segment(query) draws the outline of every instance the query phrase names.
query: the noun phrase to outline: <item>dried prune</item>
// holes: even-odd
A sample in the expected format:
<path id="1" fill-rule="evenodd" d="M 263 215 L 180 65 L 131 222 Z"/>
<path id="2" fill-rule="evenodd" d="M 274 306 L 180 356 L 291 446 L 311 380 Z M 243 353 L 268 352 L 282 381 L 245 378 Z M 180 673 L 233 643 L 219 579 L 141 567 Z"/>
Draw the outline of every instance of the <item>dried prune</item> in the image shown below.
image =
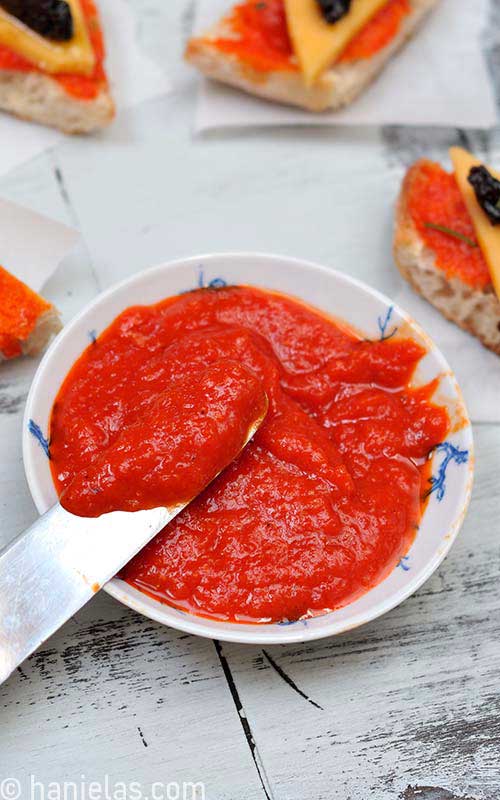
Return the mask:
<path id="1" fill-rule="evenodd" d="M 317 0 L 319 7 L 324 18 L 328 23 L 332 24 L 338 21 L 350 11 L 351 4 L 351 0 Z"/>
<path id="2" fill-rule="evenodd" d="M 0 5 L 9 13 L 14 16 L 34 31 L 42 36 L 58 41 L 69 41 L 73 36 L 73 22 L 70 5 L 64 0 L 0 0 Z"/>
<path id="3" fill-rule="evenodd" d="M 476 197 L 481 207 L 487 215 L 492 225 L 496 225 L 500 224 L 500 181 L 493 177 L 486 167 L 482 166 L 477 166 L 472 168 L 467 179 L 474 189 Z"/>

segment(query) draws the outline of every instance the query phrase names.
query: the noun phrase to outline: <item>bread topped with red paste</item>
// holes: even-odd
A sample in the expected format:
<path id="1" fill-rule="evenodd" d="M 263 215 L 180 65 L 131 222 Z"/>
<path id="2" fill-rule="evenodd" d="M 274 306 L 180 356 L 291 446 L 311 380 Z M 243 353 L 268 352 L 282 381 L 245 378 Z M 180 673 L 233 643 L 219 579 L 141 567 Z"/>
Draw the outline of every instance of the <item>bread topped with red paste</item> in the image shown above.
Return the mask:
<path id="1" fill-rule="evenodd" d="M 233 7 L 223 19 L 203 35 L 192 38 L 187 45 L 186 59 L 207 76 L 268 100 L 300 107 L 316 112 L 348 106 L 375 79 L 392 57 L 413 34 L 439 0 L 244 0 Z"/>
<path id="2" fill-rule="evenodd" d="M 25 119 L 57 128 L 67 133 L 88 133 L 108 125 L 114 117 L 114 104 L 110 94 L 104 66 L 105 50 L 98 12 L 93 0 L 0 0 L 0 109 Z"/>
<path id="3" fill-rule="evenodd" d="M 397 206 L 394 245 L 394 256 L 399 270 L 416 291 L 443 313 L 445 317 L 480 339 L 485 346 L 500 355 L 500 176 L 468 152 L 457 147 L 450 150 L 453 172 L 448 172 L 440 164 L 424 159 L 417 162 L 409 169 L 404 180 Z"/>
<path id="4" fill-rule="evenodd" d="M 41 297 L 8 271 L 0 266 L 0 361 L 14 358 L 21 355 L 36 355 L 44 349 L 50 340 L 61 328 L 61 324 L 58 312 L 51 303 Z"/>

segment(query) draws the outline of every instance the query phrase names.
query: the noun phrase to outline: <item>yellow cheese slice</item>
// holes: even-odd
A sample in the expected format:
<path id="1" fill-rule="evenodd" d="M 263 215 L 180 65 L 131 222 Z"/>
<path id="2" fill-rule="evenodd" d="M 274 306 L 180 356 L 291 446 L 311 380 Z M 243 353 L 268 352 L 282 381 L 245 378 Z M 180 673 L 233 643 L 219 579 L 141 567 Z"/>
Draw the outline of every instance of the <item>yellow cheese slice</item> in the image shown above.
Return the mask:
<path id="1" fill-rule="evenodd" d="M 88 35 L 86 23 L 79 0 L 67 0 L 72 12 L 74 33 L 72 39 L 66 42 L 56 42 L 41 36 L 12 15 L 0 7 L 0 44 L 4 45 L 27 59 L 40 69 L 50 73 L 73 73 L 87 75 L 92 73 L 95 63 L 95 55 Z"/>
<path id="2" fill-rule="evenodd" d="M 478 202 L 473 188 L 468 181 L 468 176 L 472 167 L 482 165 L 482 162 L 467 151 L 459 147 L 451 147 L 450 154 L 456 178 L 461 193 L 473 223 L 479 245 L 489 268 L 495 291 L 500 300 L 500 226 L 493 226 L 487 215 Z M 490 172 L 496 179 L 500 181 L 500 174 L 488 168 Z"/>
<path id="3" fill-rule="evenodd" d="M 387 5 L 388 0 L 353 0 L 349 12 L 337 22 L 332 24 L 327 23 L 322 15 L 317 0 L 285 0 L 285 8 L 288 27 L 294 50 L 306 83 L 310 85 L 328 68 L 338 59 L 348 44 L 381 8 Z"/>

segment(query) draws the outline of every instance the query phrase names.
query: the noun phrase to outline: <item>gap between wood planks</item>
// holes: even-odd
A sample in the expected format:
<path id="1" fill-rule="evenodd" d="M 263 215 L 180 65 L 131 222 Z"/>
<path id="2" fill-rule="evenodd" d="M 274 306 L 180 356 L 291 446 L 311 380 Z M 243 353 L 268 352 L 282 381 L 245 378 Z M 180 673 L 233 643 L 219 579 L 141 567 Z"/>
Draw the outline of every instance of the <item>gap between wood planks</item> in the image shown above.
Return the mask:
<path id="1" fill-rule="evenodd" d="M 138 726 L 137 727 L 137 731 L 138 729 L 139 736 L 144 747 L 146 748 L 149 746 L 144 736 L 142 729 Z"/>
<path id="2" fill-rule="evenodd" d="M 434 128 L 422 129 L 416 136 L 415 129 L 395 125 L 381 127 L 381 138 L 385 153 L 386 162 L 390 165 L 407 168 L 420 158 L 425 158 L 441 160 L 447 156 L 449 147 L 456 144 L 474 153 L 488 161 L 491 157 L 491 153 L 499 144 L 498 135 L 495 131 L 471 130 L 443 128 L 439 129 Z"/>
<path id="3" fill-rule="evenodd" d="M 79 231 L 82 238 L 84 250 L 87 258 L 90 273 L 94 282 L 96 289 L 96 295 L 102 291 L 102 287 L 86 242 L 82 234 L 81 227 L 78 215 L 71 200 L 69 191 L 66 184 L 61 167 L 53 150 L 50 150 L 49 155 L 55 180 L 63 202 L 67 210 L 72 225 Z"/>
<path id="4" fill-rule="evenodd" d="M 217 640 L 213 640 L 214 646 L 226 679 L 245 737 L 253 759 L 266 800 L 275 800 L 265 768 L 261 757 L 249 722 L 243 707 L 230 666 L 222 650 L 221 643 Z"/>
<path id="5" fill-rule="evenodd" d="M 314 707 L 323 712 L 323 707 L 311 698 L 303 691 L 301 690 L 293 680 L 274 660 L 267 651 L 263 650 L 261 651 L 269 664 L 284 682 L 298 694 Z"/>

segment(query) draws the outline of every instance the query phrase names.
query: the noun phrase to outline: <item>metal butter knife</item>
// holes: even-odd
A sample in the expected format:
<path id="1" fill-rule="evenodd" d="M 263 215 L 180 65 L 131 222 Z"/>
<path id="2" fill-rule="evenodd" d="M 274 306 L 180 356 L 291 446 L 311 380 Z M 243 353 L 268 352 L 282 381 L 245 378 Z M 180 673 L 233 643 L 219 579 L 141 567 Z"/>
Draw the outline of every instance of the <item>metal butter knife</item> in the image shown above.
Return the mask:
<path id="1" fill-rule="evenodd" d="M 72 515 L 58 503 L 0 553 L 0 683 L 6 680 L 19 665 L 88 601 L 109 580 L 187 505 L 189 501 L 170 508 L 162 507 L 144 511 L 107 513 L 97 518 L 86 518 Z M 250 426 L 244 445 L 248 443 L 260 426 L 266 413 Z"/>

